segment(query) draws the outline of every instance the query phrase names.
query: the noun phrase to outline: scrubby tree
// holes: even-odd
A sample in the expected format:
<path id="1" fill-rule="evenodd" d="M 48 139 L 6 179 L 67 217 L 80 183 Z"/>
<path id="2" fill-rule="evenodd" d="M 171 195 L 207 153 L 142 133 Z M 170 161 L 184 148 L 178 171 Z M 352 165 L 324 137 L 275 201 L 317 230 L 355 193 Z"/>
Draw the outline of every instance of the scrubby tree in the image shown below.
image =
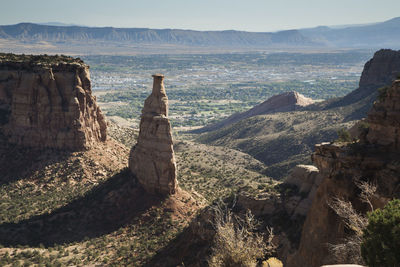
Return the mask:
<path id="1" fill-rule="evenodd" d="M 379 267 L 383 266 L 388 267 L 395 267 L 400 266 L 400 199 L 391 200 L 383 209 L 378 209 L 370 213 L 368 217 L 368 224 L 363 233 L 363 240 L 361 246 L 361 250 L 362 256 L 367 265 L 373 267 Z"/>

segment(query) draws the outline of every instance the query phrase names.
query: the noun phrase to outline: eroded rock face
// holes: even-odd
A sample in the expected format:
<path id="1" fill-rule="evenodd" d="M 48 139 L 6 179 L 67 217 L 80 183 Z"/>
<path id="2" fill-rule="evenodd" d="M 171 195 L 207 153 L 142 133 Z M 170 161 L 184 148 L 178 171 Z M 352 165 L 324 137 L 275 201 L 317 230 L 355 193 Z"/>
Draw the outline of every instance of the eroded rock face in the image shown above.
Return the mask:
<path id="1" fill-rule="evenodd" d="M 359 87 L 364 88 L 372 87 L 374 88 L 390 84 L 397 76 L 400 72 L 400 51 L 397 51 L 389 49 L 381 49 L 374 54 L 373 58 L 366 63 L 363 70 L 362 74 L 360 78 Z"/>
<path id="2" fill-rule="evenodd" d="M 399 151 L 400 149 L 400 136 L 398 132 L 400 128 L 400 80 L 396 80 L 387 91 L 382 93 L 381 99 L 377 101 L 369 113 L 366 121 L 369 125 L 369 130 L 366 138 L 369 143 L 385 146 L 388 150 Z"/>
<path id="3" fill-rule="evenodd" d="M 0 129 L 7 138 L 9 142 L 28 147 L 65 149 L 70 150 L 82 150 L 87 149 L 99 142 L 105 141 L 107 137 L 106 130 L 106 121 L 92 94 L 89 67 L 81 61 L 44 63 L 36 62 L 26 62 L 24 56 L 16 57 L 21 60 L 15 62 L 4 60 L 0 62 Z"/>
<path id="4" fill-rule="evenodd" d="M 378 88 L 385 86 L 390 85 L 395 78 L 400 74 L 400 51 L 398 51 L 387 49 L 382 49 L 374 53 L 373 58 L 368 61 L 364 66 L 359 83 L 359 87 L 342 98 L 329 104 L 326 108 L 330 108 L 349 105 L 363 100 L 365 104 L 360 111 L 355 113 L 350 117 L 357 120 L 365 118 L 366 113 L 370 110 L 377 95 Z"/>
<path id="5" fill-rule="evenodd" d="M 319 173 L 319 169 L 314 166 L 310 165 L 298 165 L 293 168 L 289 176 L 285 179 L 284 183 L 296 186 L 299 190 L 299 194 L 296 195 L 288 199 L 285 203 L 285 208 L 288 214 L 291 214 L 292 218 L 298 215 L 306 216 L 312 204 L 312 200 L 314 199 L 317 189 L 324 177 Z"/>
<path id="6" fill-rule="evenodd" d="M 140 130 L 137 144 L 133 147 L 130 154 L 129 165 L 132 172 L 147 192 L 155 194 L 167 195 L 175 193 L 177 188 L 176 169 L 176 165 L 174 153 L 171 126 L 168 117 L 168 100 L 163 83 L 164 75 L 153 75 L 154 80 L 152 93 L 145 101 L 140 124 Z"/>
<path id="7" fill-rule="evenodd" d="M 358 181 L 374 182 L 377 186 L 378 190 L 372 201 L 374 208 L 382 208 L 391 198 L 400 198 L 400 190 L 398 186 L 400 182 L 400 171 L 398 141 L 400 137 L 400 121 L 398 99 L 400 91 L 400 81 L 395 81 L 383 101 L 377 101 L 366 119 L 370 126 L 367 136 L 363 138 L 357 143 L 325 143 L 316 145 L 313 161 L 324 177 L 322 183 L 318 188 L 310 210 L 304 223 L 300 245 L 296 254 L 288 258 L 287 266 L 319 266 L 323 264 L 332 264 L 337 263 L 330 254 L 327 246 L 328 242 L 332 244 L 338 243 L 350 233 L 345 228 L 344 223 L 327 204 L 334 198 L 340 198 L 351 202 L 354 208 L 360 213 L 366 213 L 369 209 L 368 205 L 360 200 L 360 190 L 357 186 Z"/>

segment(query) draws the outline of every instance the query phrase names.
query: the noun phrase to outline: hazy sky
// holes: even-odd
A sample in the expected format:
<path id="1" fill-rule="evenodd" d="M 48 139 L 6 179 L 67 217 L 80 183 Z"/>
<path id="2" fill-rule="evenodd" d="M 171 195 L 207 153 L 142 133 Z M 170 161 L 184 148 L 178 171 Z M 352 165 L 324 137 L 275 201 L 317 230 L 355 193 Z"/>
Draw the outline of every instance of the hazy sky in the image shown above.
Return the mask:
<path id="1" fill-rule="evenodd" d="M 318 26 L 319 25 L 334 25 L 377 22 L 400 16 L 400 0 L 78 0 L 77 0 L 0 0 L 0 25 L 15 24 L 21 22 L 60 22 L 91 26 L 138 27 L 161 28 L 173 28 L 203 30 L 226 30 L 231 29 L 253 31 L 271 31 Z"/>

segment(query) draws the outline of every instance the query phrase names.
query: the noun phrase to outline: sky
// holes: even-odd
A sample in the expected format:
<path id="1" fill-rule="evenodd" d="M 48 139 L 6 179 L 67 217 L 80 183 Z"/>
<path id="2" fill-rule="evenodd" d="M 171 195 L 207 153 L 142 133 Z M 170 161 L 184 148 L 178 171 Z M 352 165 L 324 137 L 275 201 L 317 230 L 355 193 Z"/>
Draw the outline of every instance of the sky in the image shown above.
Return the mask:
<path id="1" fill-rule="evenodd" d="M 400 0 L 229 0 L 92 0 L 0 0 L 0 25 L 16 24 L 22 22 L 32 22 L 36 23 L 57 22 L 89 26 L 139 27 L 163 29 L 168 28 L 202 30 L 238 30 L 264 32 L 311 27 L 326 25 L 336 25 L 359 24 L 383 21 L 400 16 Z"/>

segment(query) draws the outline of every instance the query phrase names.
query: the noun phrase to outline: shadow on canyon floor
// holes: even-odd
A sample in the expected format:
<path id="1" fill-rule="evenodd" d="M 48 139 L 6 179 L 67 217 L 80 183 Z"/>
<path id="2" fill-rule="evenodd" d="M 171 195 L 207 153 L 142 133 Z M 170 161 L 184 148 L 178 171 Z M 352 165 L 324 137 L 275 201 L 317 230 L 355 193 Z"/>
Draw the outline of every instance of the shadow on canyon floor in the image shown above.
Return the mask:
<path id="1" fill-rule="evenodd" d="M 131 175 L 129 169 L 126 168 L 103 183 L 97 186 L 80 198 L 75 200 L 67 205 L 58 209 L 51 213 L 35 216 L 17 223 L 4 223 L 0 225 L 0 238 L 2 245 L 7 246 L 27 245 L 32 246 L 37 246 L 41 244 L 48 246 L 59 244 L 71 243 L 89 238 L 98 237 L 116 230 L 123 226 L 132 222 L 134 218 L 139 216 L 145 212 L 154 205 L 158 205 L 162 202 L 163 198 L 148 195 L 139 187 Z"/>

